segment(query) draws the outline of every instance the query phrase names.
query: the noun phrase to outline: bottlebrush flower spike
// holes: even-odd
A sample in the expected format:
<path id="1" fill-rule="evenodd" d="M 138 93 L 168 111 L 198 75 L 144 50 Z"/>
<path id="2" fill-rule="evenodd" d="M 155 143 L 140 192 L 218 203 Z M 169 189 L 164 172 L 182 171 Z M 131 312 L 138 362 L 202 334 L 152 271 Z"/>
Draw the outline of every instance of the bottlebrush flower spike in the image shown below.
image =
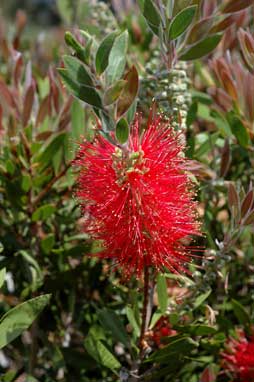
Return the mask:
<path id="1" fill-rule="evenodd" d="M 230 338 L 226 345 L 226 350 L 222 354 L 222 367 L 226 370 L 232 373 L 235 382 L 254 382 L 254 337 L 247 339 L 245 334 L 242 330 L 238 330 L 238 339 Z"/>
<path id="2" fill-rule="evenodd" d="M 163 122 L 160 116 L 148 122 L 147 128 L 141 135 L 138 117 L 132 127 L 128 141 L 125 145 L 113 144 L 98 134 L 93 142 L 85 142 L 81 144 L 77 159 L 73 162 L 80 167 L 77 196 L 80 200 L 85 219 L 84 229 L 92 238 L 103 242 L 104 250 L 96 255 L 105 258 L 115 259 L 116 265 L 121 267 L 126 277 L 133 275 L 140 276 L 145 266 L 152 266 L 161 271 L 165 267 L 172 272 L 186 272 L 186 265 L 191 259 L 192 252 L 190 248 L 185 247 L 186 240 L 189 244 L 190 235 L 199 234 L 199 225 L 196 212 L 196 204 L 193 200 L 194 194 L 192 184 L 185 170 L 185 165 L 188 161 L 182 154 L 183 147 L 179 138 L 167 122 Z"/>

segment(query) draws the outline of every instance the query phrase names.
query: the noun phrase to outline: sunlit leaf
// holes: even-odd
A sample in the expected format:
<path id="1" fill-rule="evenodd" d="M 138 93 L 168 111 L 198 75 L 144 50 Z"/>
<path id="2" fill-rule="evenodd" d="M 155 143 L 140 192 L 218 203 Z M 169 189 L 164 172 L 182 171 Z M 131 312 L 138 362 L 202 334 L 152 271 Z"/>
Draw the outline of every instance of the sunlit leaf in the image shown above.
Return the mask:
<path id="1" fill-rule="evenodd" d="M 123 74 L 126 62 L 126 57 L 128 45 L 128 31 L 124 31 L 118 36 L 115 39 L 108 58 L 108 65 L 106 71 L 106 76 L 108 84 L 111 84 L 118 80 L 122 75 Z"/>
<path id="2" fill-rule="evenodd" d="M 165 313 L 167 309 L 168 305 L 168 298 L 167 285 L 165 276 L 159 274 L 157 277 L 157 290 L 159 306 L 162 313 Z"/>
<path id="3" fill-rule="evenodd" d="M 122 366 L 121 365 L 115 357 L 107 348 L 101 341 L 95 338 L 90 334 L 86 337 L 84 344 L 87 351 L 98 363 L 112 370 L 116 370 L 120 368 Z"/>
<path id="4" fill-rule="evenodd" d="M 4 268 L 0 270 L 0 287 L 1 289 L 3 285 L 5 280 L 6 270 L 5 268 Z"/>
<path id="5" fill-rule="evenodd" d="M 2 348 L 12 341 L 31 325 L 38 315 L 45 307 L 48 303 L 51 296 L 50 294 L 45 294 L 47 295 L 42 295 L 29 300 L 15 307 L 10 310 L 1 318 L 0 323 L 0 348 Z"/>

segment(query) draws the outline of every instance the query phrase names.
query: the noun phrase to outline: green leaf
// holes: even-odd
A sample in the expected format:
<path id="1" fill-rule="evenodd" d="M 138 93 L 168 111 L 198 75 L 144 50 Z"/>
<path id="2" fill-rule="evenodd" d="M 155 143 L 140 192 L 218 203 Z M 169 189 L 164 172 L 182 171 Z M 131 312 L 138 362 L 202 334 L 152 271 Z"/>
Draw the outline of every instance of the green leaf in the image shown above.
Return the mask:
<path id="1" fill-rule="evenodd" d="M 41 311 L 45 308 L 49 301 L 51 296 L 50 294 L 46 294 L 29 300 L 15 307 L 10 310 L 1 318 L 0 323 L 0 348 L 2 348 L 12 341 L 17 337 L 25 330 L 29 328 L 29 327 L 36 318 Z"/>
<path id="2" fill-rule="evenodd" d="M 45 169 L 52 161 L 52 160 L 56 154 L 57 155 L 59 151 L 62 147 L 64 143 L 65 137 L 66 139 L 66 134 L 65 132 L 61 132 L 50 139 L 49 143 L 45 146 L 42 147 L 41 152 L 37 157 L 36 160 L 38 160 L 41 164 L 41 170 Z"/>
<path id="3" fill-rule="evenodd" d="M 170 7 L 172 9 L 173 7 L 173 14 L 174 16 L 184 9 L 188 6 L 195 4 L 199 4 L 198 3 L 200 0 L 168 0 L 173 3 L 172 4 Z"/>
<path id="4" fill-rule="evenodd" d="M 159 28 L 161 21 L 161 17 L 153 1 L 151 0 L 146 0 L 144 1 L 143 10 L 143 14 L 147 21 L 149 26 L 154 33 L 158 35 L 159 33 Z"/>
<path id="5" fill-rule="evenodd" d="M 119 318 L 114 311 L 104 308 L 99 311 L 98 316 L 99 319 L 101 324 L 104 328 L 106 330 L 110 331 L 115 340 L 120 342 L 126 346 L 127 348 L 128 346 L 128 337 L 123 324 L 121 320 Z"/>
<path id="6" fill-rule="evenodd" d="M 76 82 L 82 85 L 90 86 L 93 87 L 93 81 L 91 75 L 86 68 L 79 60 L 74 57 L 66 55 L 63 58 L 64 64 L 71 78 Z"/>
<path id="7" fill-rule="evenodd" d="M 89 59 L 89 55 L 88 57 L 86 48 L 81 45 L 76 39 L 73 35 L 73 34 L 68 31 L 66 31 L 65 34 L 65 40 L 66 44 L 72 48 L 75 52 L 77 57 L 82 61 L 85 63 L 88 63 Z M 93 40 L 90 40 L 90 45 L 92 41 Z"/>
<path id="8" fill-rule="evenodd" d="M 126 83 L 122 91 L 117 103 L 117 118 L 118 118 L 127 112 L 127 111 L 130 107 L 134 101 L 138 93 L 139 81 L 138 73 L 134 65 L 132 67 L 125 76 L 124 79 Z"/>
<path id="9" fill-rule="evenodd" d="M 85 113 L 84 108 L 81 104 L 79 100 L 74 99 L 71 106 L 71 122 L 72 132 L 72 136 L 74 139 L 79 141 L 82 137 L 83 134 L 84 136 L 85 128 Z"/>
<path id="10" fill-rule="evenodd" d="M 238 320 L 240 324 L 244 325 L 249 325 L 250 323 L 250 319 L 249 315 L 243 306 L 237 301 L 233 299 L 232 300 L 232 305 L 234 313 Z"/>
<path id="11" fill-rule="evenodd" d="M 95 62 L 96 70 L 99 75 L 103 73 L 107 67 L 109 62 L 109 58 L 110 52 L 112 48 L 117 35 L 118 35 L 118 32 L 112 32 L 104 38 L 104 39 L 99 46 L 97 51 L 96 54 Z"/>
<path id="12" fill-rule="evenodd" d="M 126 114 L 126 118 L 130 126 L 133 121 L 135 117 L 137 106 L 137 99 L 135 99 L 135 100 L 132 104 L 130 108 L 128 110 Z"/>
<path id="13" fill-rule="evenodd" d="M 158 321 L 163 315 L 163 313 L 158 310 L 156 310 L 152 316 L 149 326 L 149 329 L 152 329 Z"/>
<path id="14" fill-rule="evenodd" d="M 25 250 L 21 250 L 16 253 L 17 255 L 21 255 L 25 261 L 29 264 L 35 269 L 37 273 L 37 276 L 40 280 L 43 276 L 42 275 L 42 271 L 38 263 L 30 253 Z"/>
<path id="15" fill-rule="evenodd" d="M 123 144 L 128 140 L 129 132 L 129 128 L 128 123 L 125 118 L 121 118 L 117 123 L 116 128 L 116 137 L 119 142 L 119 143 Z"/>
<path id="16" fill-rule="evenodd" d="M 175 328 L 178 332 L 183 333 L 188 333 L 192 336 L 205 336 L 217 333 L 217 332 L 216 328 L 207 325 L 199 324 L 201 325 L 196 324 L 198 325 L 192 325 L 176 326 Z"/>
<path id="17" fill-rule="evenodd" d="M 198 6 L 194 5 L 184 9 L 174 17 L 170 24 L 169 29 L 169 38 L 173 40 L 183 34 L 190 25 L 194 18 L 197 7 Z"/>
<path id="18" fill-rule="evenodd" d="M 229 124 L 227 120 L 224 116 L 224 114 L 216 110 L 211 110 L 210 115 L 214 120 L 214 122 L 223 136 L 226 137 L 232 137 L 232 132 Z"/>
<path id="19" fill-rule="evenodd" d="M 171 325 L 175 325 L 179 322 L 180 318 L 178 313 L 171 313 L 169 316 L 169 321 Z"/>
<path id="20" fill-rule="evenodd" d="M 126 63 L 126 57 L 128 45 L 128 31 L 126 30 L 116 37 L 110 52 L 108 60 L 108 65 L 106 71 L 106 76 L 108 85 L 109 84 L 111 84 L 117 81 L 122 75 L 123 74 Z"/>
<path id="21" fill-rule="evenodd" d="M 207 94 L 200 91 L 195 90 L 191 90 L 191 95 L 193 103 L 194 102 L 199 102 L 203 104 L 210 105 L 214 102 L 213 101 L 210 95 Z"/>
<path id="22" fill-rule="evenodd" d="M 50 217 L 56 210 L 56 208 L 54 205 L 50 204 L 46 204 L 41 206 L 32 214 L 32 221 L 40 221 L 38 220 L 44 221 Z"/>
<path id="23" fill-rule="evenodd" d="M 106 90 L 103 101 L 104 101 L 104 105 L 108 106 L 109 105 L 115 102 L 121 94 L 122 91 L 126 83 L 126 80 L 120 79 Z"/>
<path id="24" fill-rule="evenodd" d="M 221 133 L 217 132 L 210 135 L 210 136 L 205 133 L 201 133 L 200 134 L 196 136 L 196 141 L 200 136 L 202 134 L 202 140 L 204 137 L 204 141 L 203 141 L 195 152 L 195 157 L 198 158 L 202 157 L 202 156 L 207 154 L 214 146 L 216 144 L 218 137 L 219 139 L 220 134 Z"/>
<path id="25" fill-rule="evenodd" d="M 15 165 L 12 160 L 8 159 L 5 164 L 6 168 L 6 170 L 9 174 L 13 175 L 15 171 L 16 168 Z"/>
<path id="26" fill-rule="evenodd" d="M 99 114 L 102 125 L 102 130 L 105 135 L 107 135 L 107 138 L 110 139 L 110 137 L 108 133 L 109 131 L 113 131 L 115 128 L 115 120 L 114 120 L 103 111 L 99 111 L 101 112 Z"/>
<path id="27" fill-rule="evenodd" d="M 164 275 L 159 274 L 157 277 L 157 290 L 159 306 L 162 313 L 165 313 L 167 309 L 168 305 L 168 296 L 166 279 Z"/>
<path id="28" fill-rule="evenodd" d="M 5 268 L 4 268 L 0 270 L 0 287 L 1 289 L 3 285 L 5 280 L 6 270 Z"/>
<path id="29" fill-rule="evenodd" d="M 73 79 L 68 72 L 67 69 L 61 68 L 59 68 L 58 71 L 63 81 L 75 97 L 98 109 L 103 109 L 101 98 L 98 92 L 93 87 L 80 84 L 77 82 L 73 80 Z"/>
<path id="30" fill-rule="evenodd" d="M 206 38 L 191 46 L 184 52 L 179 56 L 179 60 L 183 60 L 187 61 L 190 60 L 194 60 L 202 57 L 205 56 L 213 51 L 219 43 L 222 37 L 222 34 L 214 34 L 214 35 L 206 37 Z"/>
<path id="31" fill-rule="evenodd" d="M 73 13 L 74 9 L 71 8 L 69 0 L 57 0 L 57 7 L 62 19 L 68 24 L 71 24 L 71 20 L 73 19 Z"/>
<path id="32" fill-rule="evenodd" d="M 187 126 L 190 127 L 194 122 L 196 120 L 197 116 L 198 107 L 197 102 L 194 101 L 189 108 L 186 121 Z"/>
<path id="33" fill-rule="evenodd" d="M 49 254 L 54 246 L 55 242 L 55 235 L 51 233 L 52 234 L 49 234 L 42 240 L 40 244 L 42 249 L 45 252 L 43 253 Z"/>
<path id="34" fill-rule="evenodd" d="M 22 174 L 22 178 L 21 185 L 22 189 L 24 192 L 28 192 L 32 186 L 32 182 L 31 177 L 29 174 L 24 174 L 23 176 Z"/>
<path id="35" fill-rule="evenodd" d="M 163 348 L 153 353 L 146 361 L 147 362 L 153 362 L 155 361 L 161 363 L 168 362 L 168 360 L 172 357 L 176 356 L 180 358 L 184 355 L 189 354 L 193 349 L 197 347 L 197 344 L 191 338 L 187 337 L 183 337 L 181 338 L 177 338 L 175 341 L 172 337 L 172 342 L 171 342 Z"/>
<path id="36" fill-rule="evenodd" d="M 249 143 L 249 134 L 246 127 L 243 124 L 239 117 L 232 112 L 229 112 L 227 115 L 227 119 L 230 125 L 231 129 L 232 132 L 237 139 L 239 143 L 242 147 L 247 147 Z"/>
<path id="37" fill-rule="evenodd" d="M 17 371 L 9 370 L 11 371 L 9 371 L 2 376 L 2 378 L 1 382 L 13 382 L 16 375 L 17 375 Z"/>
<path id="38" fill-rule="evenodd" d="M 99 340 L 93 337 L 93 335 L 89 334 L 86 338 L 84 344 L 87 351 L 98 363 L 114 371 L 120 368 L 122 366 L 121 365 L 111 352 L 107 349 L 105 345 Z"/>
<path id="39" fill-rule="evenodd" d="M 203 303 L 210 295 L 212 291 L 210 288 L 208 291 L 198 296 L 195 301 L 193 305 L 193 309 L 196 309 L 203 304 Z"/>
<path id="40" fill-rule="evenodd" d="M 135 335 L 137 338 L 140 334 L 140 328 L 136 320 L 134 311 L 133 310 L 130 306 L 127 306 L 126 309 L 126 314 L 130 324 L 132 327 Z"/>

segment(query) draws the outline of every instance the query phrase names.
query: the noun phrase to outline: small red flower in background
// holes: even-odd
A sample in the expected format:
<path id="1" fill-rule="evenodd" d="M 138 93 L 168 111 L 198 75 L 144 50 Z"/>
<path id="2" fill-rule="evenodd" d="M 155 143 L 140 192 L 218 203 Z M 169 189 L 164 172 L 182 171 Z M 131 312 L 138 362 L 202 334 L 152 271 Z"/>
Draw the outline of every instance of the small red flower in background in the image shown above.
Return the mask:
<path id="1" fill-rule="evenodd" d="M 162 341 L 163 337 L 173 336 L 177 334 L 177 332 L 171 328 L 171 326 L 168 320 L 168 317 L 162 316 L 157 322 L 154 328 L 153 329 L 152 334 L 150 337 L 152 340 L 157 346 L 157 347 L 161 347 L 162 345 Z"/>
<path id="2" fill-rule="evenodd" d="M 161 117 L 156 117 L 153 121 L 149 122 L 146 130 L 140 135 L 138 118 L 132 127 L 127 144 L 121 145 L 113 144 L 98 133 L 93 142 L 84 142 L 81 146 L 75 164 L 80 167 L 77 195 L 80 201 L 85 218 L 84 229 L 93 239 L 102 241 L 104 250 L 97 255 L 103 258 L 115 259 L 116 265 L 120 266 L 127 277 L 133 275 L 140 276 L 145 266 L 152 266 L 161 270 L 165 267 L 172 272 L 186 271 L 185 264 L 190 261 L 192 251 L 183 244 L 189 243 L 190 235 L 199 234 L 199 224 L 197 220 L 196 204 L 193 200 L 192 184 L 185 170 L 185 165 L 188 161 L 182 154 L 183 147 L 172 128 L 166 122 L 162 122 Z"/>
<path id="3" fill-rule="evenodd" d="M 222 354 L 223 359 L 222 364 L 223 368 L 228 371 L 231 372 L 234 377 L 235 382 L 254 382 L 254 336 L 247 340 L 245 333 L 239 329 L 238 334 L 238 339 L 230 338 L 226 345 L 226 350 Z"/>

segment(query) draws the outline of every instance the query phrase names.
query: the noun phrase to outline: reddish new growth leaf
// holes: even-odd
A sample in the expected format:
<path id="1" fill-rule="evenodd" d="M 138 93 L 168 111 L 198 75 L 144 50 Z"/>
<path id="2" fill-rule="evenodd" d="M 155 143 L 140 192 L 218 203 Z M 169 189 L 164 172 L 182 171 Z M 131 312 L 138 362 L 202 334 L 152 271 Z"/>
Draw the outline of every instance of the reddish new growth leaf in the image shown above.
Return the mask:
<path id="1" fill-rule="evenodd" d="M 140 276 L 145 266 L 152 266 L 159 270 L 165 267 L 172 272 L 186 272 L 186 264 L 191 260 L 192 250 L 183 244 L 189 243 L 191 235 L 199 234 L 199 224 L 197 220 L 196 204 L 193 200 L 194 195 L 191 182 L 185 170 L 185 166 L 188 162 L 182 152 L 183 146 L 171 127 L 158 116 L 153 121 L 149 122 L 146 130 L 141 135 L 138 117 L 132 127 L 128 142 L 122 146 L 111 143 L 99 134 L 92 143 L 84 142 L 81 146 L 75 165 L 80 166 L 77 195 L 81 203 L 85 219 L 84 229 L 93 239 L 102 240 L 104 250 L 98 256 L 115 260 L 116 266 L 120 266 L 127 277 L 133 275 Z"/>
<path id="2" fill-rule="evenodd" d="M 238 339 L 230 338 L 227 343 L 225 352 L 222 353 L 223 360 L 222 363 L 223 368 L 228 371 L 231 372 L 234 377 L 234 381 L 239 382 L 254 382 L 254 337 L 247 339 L 245 333 L 239 330 L 238 333 Z"/>

